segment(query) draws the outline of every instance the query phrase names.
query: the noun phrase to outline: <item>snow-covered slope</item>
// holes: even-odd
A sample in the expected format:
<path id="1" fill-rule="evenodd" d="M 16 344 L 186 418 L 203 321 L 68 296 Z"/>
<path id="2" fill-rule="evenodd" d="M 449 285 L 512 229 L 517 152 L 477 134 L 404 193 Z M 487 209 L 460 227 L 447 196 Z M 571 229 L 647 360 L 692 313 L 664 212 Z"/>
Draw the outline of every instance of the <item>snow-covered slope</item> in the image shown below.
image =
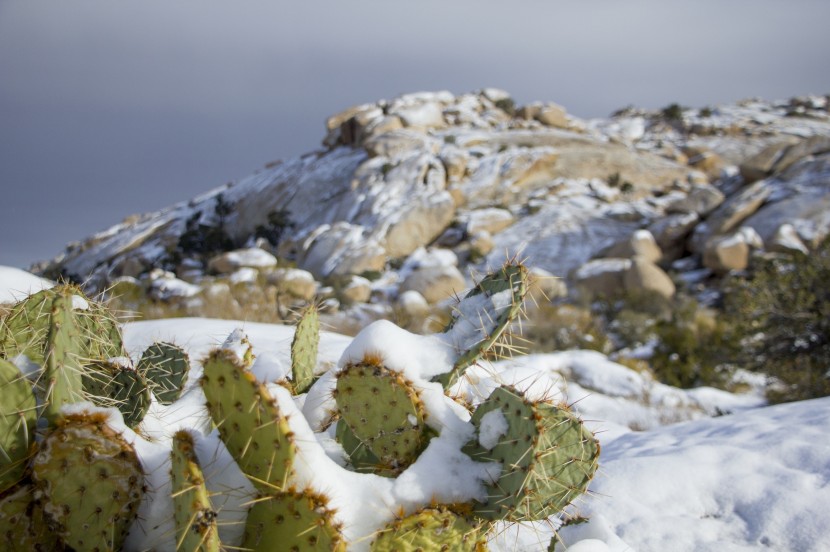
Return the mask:
<path id="1" fill-rule="evenodd" d="M 12 267 L 0 266 L 0 304 L 16 302 L 35 292 L 52 287 L 54 283 L 48 280 L 43 279 L 23 270 Z"/>

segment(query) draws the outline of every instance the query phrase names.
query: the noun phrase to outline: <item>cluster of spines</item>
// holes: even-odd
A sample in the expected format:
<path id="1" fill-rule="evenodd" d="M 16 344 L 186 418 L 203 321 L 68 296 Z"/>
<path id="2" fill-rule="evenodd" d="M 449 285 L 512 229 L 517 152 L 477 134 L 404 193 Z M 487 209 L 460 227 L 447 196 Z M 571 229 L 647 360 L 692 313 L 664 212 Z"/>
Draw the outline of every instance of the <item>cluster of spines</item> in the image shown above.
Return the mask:
<path id="1" fill-rule="evenodd" d="M 445 338 L 455 345 L 463 347 L 457 351 L 457 357 L 450 371 L 434 378 L 446 388 L 451 387 L 463 374 L 466 369 L 484 358 L 502 342 L 508 341 L 511 324 L 518 319 L 522 311 L 529 284 L 529 274 L 526 268 L 520 263 L 509 262 L 504 264 L 499 270 L 486 276 L 469 291 L 455 308 L 452 319 L 444 331 Z M 478 305 L 481 298 L 486 298 L 486 308 L 477 308 L 474 313 L 467 313 L 467 305 L 474 304 Z M 476 328 L 472 337 L 466 335 L 468 330 L 461 328 L 471 324 Z M 494 301 L 502 295 L 509 295 L 509 300 L 500 305 Z M 464 334 L 465 338 L 461 339 L 455 334 Z M 459 340 L 464 343 L 454 343 Z"/>

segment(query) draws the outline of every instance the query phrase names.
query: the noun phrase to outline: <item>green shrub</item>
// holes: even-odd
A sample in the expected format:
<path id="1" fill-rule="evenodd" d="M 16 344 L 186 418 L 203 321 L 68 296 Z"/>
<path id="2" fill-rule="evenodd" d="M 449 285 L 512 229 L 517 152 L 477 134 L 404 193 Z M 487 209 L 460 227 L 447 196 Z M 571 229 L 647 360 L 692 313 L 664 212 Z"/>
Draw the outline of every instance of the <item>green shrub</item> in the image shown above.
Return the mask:
<path id="1" fill-rule="evenodd" d="M 725 292 L 725 310 L 733 319 L 741 340 L 741 360 L 747 367 L 777 378 L 779 385 L 770 386 L 769 399 L 776 402 L 807 399 L 830 395 L 830 246 L 829 237 L 811 254 L 784 255 L 757 261 L 751 274 L 744 277 L 733 277 L 727 284 Z"/>
<path id="2" fill-rule="evenodd" d="M 703 386 L 726 387 L 732 366 L 731 360 L 736 357 L 736 342 L 732 327 L 714 312 L 700 308 L 696 301 L 688 298 L 676 306 L 668 320 L 661 320 L 654 326 L 658 342 L 651 360 L 652 369 L 657 379 L 667 384 L 684 388 Z"/>

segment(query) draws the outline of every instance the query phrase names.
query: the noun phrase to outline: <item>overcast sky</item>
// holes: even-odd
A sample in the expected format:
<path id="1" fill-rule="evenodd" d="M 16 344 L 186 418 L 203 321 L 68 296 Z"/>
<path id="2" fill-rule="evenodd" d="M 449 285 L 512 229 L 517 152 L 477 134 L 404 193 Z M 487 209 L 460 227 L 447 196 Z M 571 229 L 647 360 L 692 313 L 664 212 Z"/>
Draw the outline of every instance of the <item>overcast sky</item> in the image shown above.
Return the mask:
<path id="1" fill-rule="evenodd" d="M 303 2 L 190 0 L 77 0 L 62 2 L 35 0 L 0 0 L 0 264 L 24 267 L 62 252 L 64 245 L 114 224 L 130 214 L 159 209 L 250 173 L 269 162 L 316 149 L 323 138 L 325 118 L 349 106 L 414 91 L 446 89 L 458 94 L 491 86 L 510 90 L 517 102 L 554 101 L 581 117 L 603 116 L 628 104 L 656 108 L 675 102 L 692 106 L 714 105 L 748 97 L 785 98 L 804 93 L 830 93 L 830 3 L 823 0 L 631 0 L 538 1 L 442 0 L 352 0 Z"/>

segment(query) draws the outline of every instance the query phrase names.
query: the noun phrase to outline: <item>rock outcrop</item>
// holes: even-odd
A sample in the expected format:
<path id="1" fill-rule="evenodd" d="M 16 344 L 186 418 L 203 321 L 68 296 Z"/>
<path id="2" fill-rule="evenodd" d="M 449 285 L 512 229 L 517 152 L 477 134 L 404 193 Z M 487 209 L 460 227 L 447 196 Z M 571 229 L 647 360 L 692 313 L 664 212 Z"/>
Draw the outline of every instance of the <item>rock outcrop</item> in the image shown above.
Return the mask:
<path id="1" fill-rule="evenodd" d="M 468 275 L 516 256 L 557 284 L 540 296 L 560 296 L 580 288 L 600 294 L 646 289 L 670 298 L 675 292 L 674 271 L 701 271 L 718 276 L 751 266 L 754 251 L 808 252 L 830 233 L 830 119 L 827 98 L 816 96 L 781 102 L 754 100 L 703 109 L 673 107 L 658 112 L 629 108 L 608 119 L 580 120 L 552 102 L 517 106 L 504 90 L 486 89 L 475 93 L 421 92 L 352 107 L 328 119 L 322 150 L 271 165 L 246 178 L 158 212 L 134 217 L 68 248 L 39 271 L 50 277 L 65 276 L 98 290 L 129 278 L 159 297 L 190 296 L 194 285 L 273 286 L 271 293 L 336 302 L 330 291 L 336 287 L 344 304 L 383 302 L 417 317 L 473 283 Z M 295 265 L 304 277 L 288 278 Z"/>

